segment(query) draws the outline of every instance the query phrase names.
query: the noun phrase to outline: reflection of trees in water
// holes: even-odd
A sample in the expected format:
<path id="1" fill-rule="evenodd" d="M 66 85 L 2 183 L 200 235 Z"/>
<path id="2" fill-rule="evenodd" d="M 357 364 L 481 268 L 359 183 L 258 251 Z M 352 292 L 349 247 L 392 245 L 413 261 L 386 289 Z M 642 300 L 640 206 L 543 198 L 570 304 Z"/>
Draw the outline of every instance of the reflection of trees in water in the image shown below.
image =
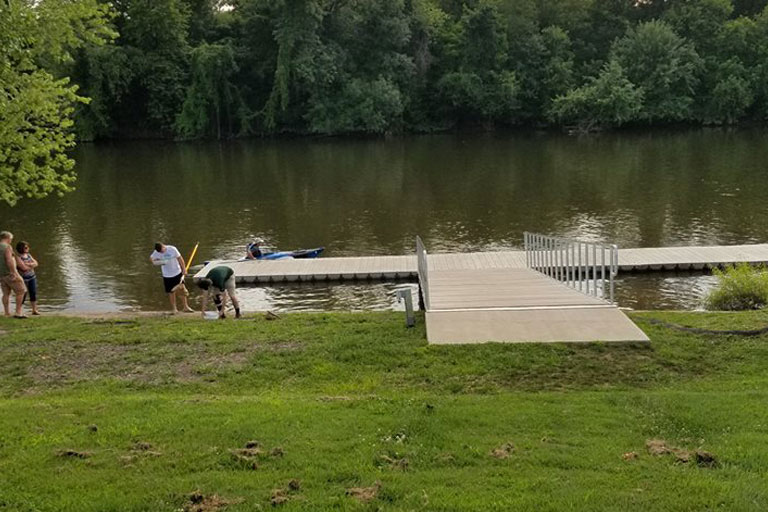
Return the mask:
<path id="1" fill-rule="evenodd" d="M 158 270 L 146 261 L 157 239 L 176 244 L 186 257 L 196 241 L 202 242 L 197 263 L 216 257 L 239 257 L 249 236 L 259 235 L 285 250 L 325 244 L 329 255 L 379 254 L 411 252 L 415 234 L 422 234 L 430 248 L 441 250 L 497 249 L 520 245 L 524 229 L 616 242 L 625 247 L 699 243 L 731 243 L 763 240 L 768 232 L 768 214 L 762 206 L 768 187 L 765 165 L 768 148 L 764 131 L 699 130 L 692 132 L 617 133 L 588 137 L 528 134 L 462 134 L 386 139 L 254 140 L 223 144 L 203 143 L 132 142 L 110 145 L 82 145 L 76 153 L 80 175 L 77 192 L 63 198 L 23 203 L 15 209 L 0 208 L 9 228 L 30 241 L 43 262 L 41 276 L 49 287 L 66 289 L 58 229 L 66 217 L 67 231 L 82 263 L 97 281 L 108 282 L 115 295 L 152 308 L 165 308 Z"/>

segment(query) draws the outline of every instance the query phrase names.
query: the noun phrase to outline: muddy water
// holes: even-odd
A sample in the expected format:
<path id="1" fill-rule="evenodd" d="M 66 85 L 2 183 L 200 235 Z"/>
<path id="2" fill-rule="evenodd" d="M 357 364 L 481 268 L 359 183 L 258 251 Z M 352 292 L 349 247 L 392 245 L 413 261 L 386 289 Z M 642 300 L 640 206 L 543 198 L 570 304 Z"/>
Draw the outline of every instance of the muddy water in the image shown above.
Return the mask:
<path id="1" fill-rule="evenodd" d="M 636 247 L 764 242 L 768 237 L 768 132 L 760 130 L 698 130 L 682 132 L 622 133 L 578 138 L 551 134 L 458 134 L 367 140 L 332 139 L 198 143 L 137 142 L 81 145 L 75 153 L 79 175 L 77 191 L 64 197 L 24 202 L 14 208 L 0 207 L 1 227 L 30 242 L 40 264 L 41 303 L 49 310 L 150 310 L 166 307 L 158 271 L 147 259 L 156 239 L 175 244 L 185 255 L 200 241 L 198 260 L 240 256 L 247 239 L 257 235 L 284 249 L 325 245 L 327 256 L 412 253 L 414 236 L 420 233 L 432 251 L 519 249 L 524 230 L 613 242 L 623 247 Z M 393 283 L 336 284 L 252 288 L 241 291 L 248 309 L 396 309 Z M 621 304 L 641 308 L 696 307 L 714 279 L 697 274 L 624 275 L 618 285 Z"/>

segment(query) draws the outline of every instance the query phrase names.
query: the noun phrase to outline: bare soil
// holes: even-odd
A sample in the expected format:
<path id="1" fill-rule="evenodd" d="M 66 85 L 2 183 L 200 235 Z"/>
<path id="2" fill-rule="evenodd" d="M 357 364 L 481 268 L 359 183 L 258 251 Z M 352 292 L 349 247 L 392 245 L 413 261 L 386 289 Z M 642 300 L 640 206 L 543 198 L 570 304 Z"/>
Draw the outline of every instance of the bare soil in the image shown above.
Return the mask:
<path id="1" fill-rule="evenodd" d="M 229 352 L 223 351 L 203 342 L 185 342 L 182 349 L 176 344 L 159 345 L 151 343 L 123 344 L 71 341 L 48 341 L 0 347 L 0 359 L 15 361 L 25 372 L 28 393 L 48 389 L 54 386 L 109 378 L 121 381 L 150 384 L 189 383 L 209 380 L 219 372 L 243 369 L 254 355 L 265 352 L 287 352 L 299 350 L 303 347 L 298 342 L 272 343 L 253 343 Z"/>

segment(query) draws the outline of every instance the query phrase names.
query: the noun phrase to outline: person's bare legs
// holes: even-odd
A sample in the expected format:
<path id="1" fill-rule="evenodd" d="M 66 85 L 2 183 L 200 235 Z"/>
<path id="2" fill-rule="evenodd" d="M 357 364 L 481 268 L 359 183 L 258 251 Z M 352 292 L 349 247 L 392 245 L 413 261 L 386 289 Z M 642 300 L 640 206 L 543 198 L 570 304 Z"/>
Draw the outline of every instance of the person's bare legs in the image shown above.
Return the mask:
<path id="1" fill-rule="evenodd" d="M 5 316 L 7 317 L 11 316 L 10 309 L 10 291 L 5 291 L 7 290 L 3 289 L 2 296 L 2 302 Z"/>
<path id="2" fill-rule="evenodd" d="M 241 312 L 240 305 L 235 293 L 228 292 L 228 296 L 229 295 L 236 312 L 236 318 L 240 318 L 241 316 Z"/>
<path id="3" fill-rule="evenodd" d="M 32 310 L 32 314 L 34 315 L 38 315 L 40 314 L 38 309 L 37 308 L 37 301 L 30 301 L 30 303 Z"/>
<path id="4" fill-rule="evenodd" d="M 23 303 L 26 293 L 27 292 L 20 292 L 22 293 L 17 292 L 16 295 L 16 316 L 20 317 L 24 316 L 23 311 Z"/>
<path id="5" fill-rule="evenodd" d="M 226 305 L 228 294 L 229 293 L 225 292 L 220 295 L 220 299 L 221 303 L 219 314 L 219 318 L 222 319 L 226 318 Z"/>

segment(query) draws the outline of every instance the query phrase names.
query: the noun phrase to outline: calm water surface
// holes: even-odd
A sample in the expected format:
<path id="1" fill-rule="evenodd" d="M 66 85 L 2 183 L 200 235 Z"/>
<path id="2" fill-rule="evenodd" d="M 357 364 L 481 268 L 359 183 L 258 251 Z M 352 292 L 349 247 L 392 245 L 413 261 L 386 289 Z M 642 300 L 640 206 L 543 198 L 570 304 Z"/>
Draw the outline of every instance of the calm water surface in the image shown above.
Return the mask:
<path id="1" fill-rule="evenodd" d="M 523 230 L 616 243 L 623 247 L 756 243 L 768 240 L 768 130 L 700 130 L 684 132 L 626 133 L 579 137 L 544 134 L 487 134 L 422 136 L 381 140 L 299 140 L 204 143 L 135 142 L 79 146 L 75 154 L 79 176 L 77 191 L 64 197 L 24 202 L 14 208 L 0 207 L 2 226 L 31 243 L 33 253 L 40 261 L 40 291 L 44 308 L 87 311 L 152 310 L 167 307 L 158 270 L 147 261 L 156 239 L 176 245 L 186 255 L 200 241 L 197 260 L 241 257 L 247 239 L 257 235 L 284 249 L 325 245 L 327 256 L 413 253 L 414 237 L 419 233 L 432 251 L 520 249 Z M 248 309 L 396 309 L 394 290 L 404 283 L 295 285 L 244 289 L 242 293 Z M 623 275 L 617 287 L 621 305 L 643 308 L 696 307 L 714 279 L 704 274 Z"/>

